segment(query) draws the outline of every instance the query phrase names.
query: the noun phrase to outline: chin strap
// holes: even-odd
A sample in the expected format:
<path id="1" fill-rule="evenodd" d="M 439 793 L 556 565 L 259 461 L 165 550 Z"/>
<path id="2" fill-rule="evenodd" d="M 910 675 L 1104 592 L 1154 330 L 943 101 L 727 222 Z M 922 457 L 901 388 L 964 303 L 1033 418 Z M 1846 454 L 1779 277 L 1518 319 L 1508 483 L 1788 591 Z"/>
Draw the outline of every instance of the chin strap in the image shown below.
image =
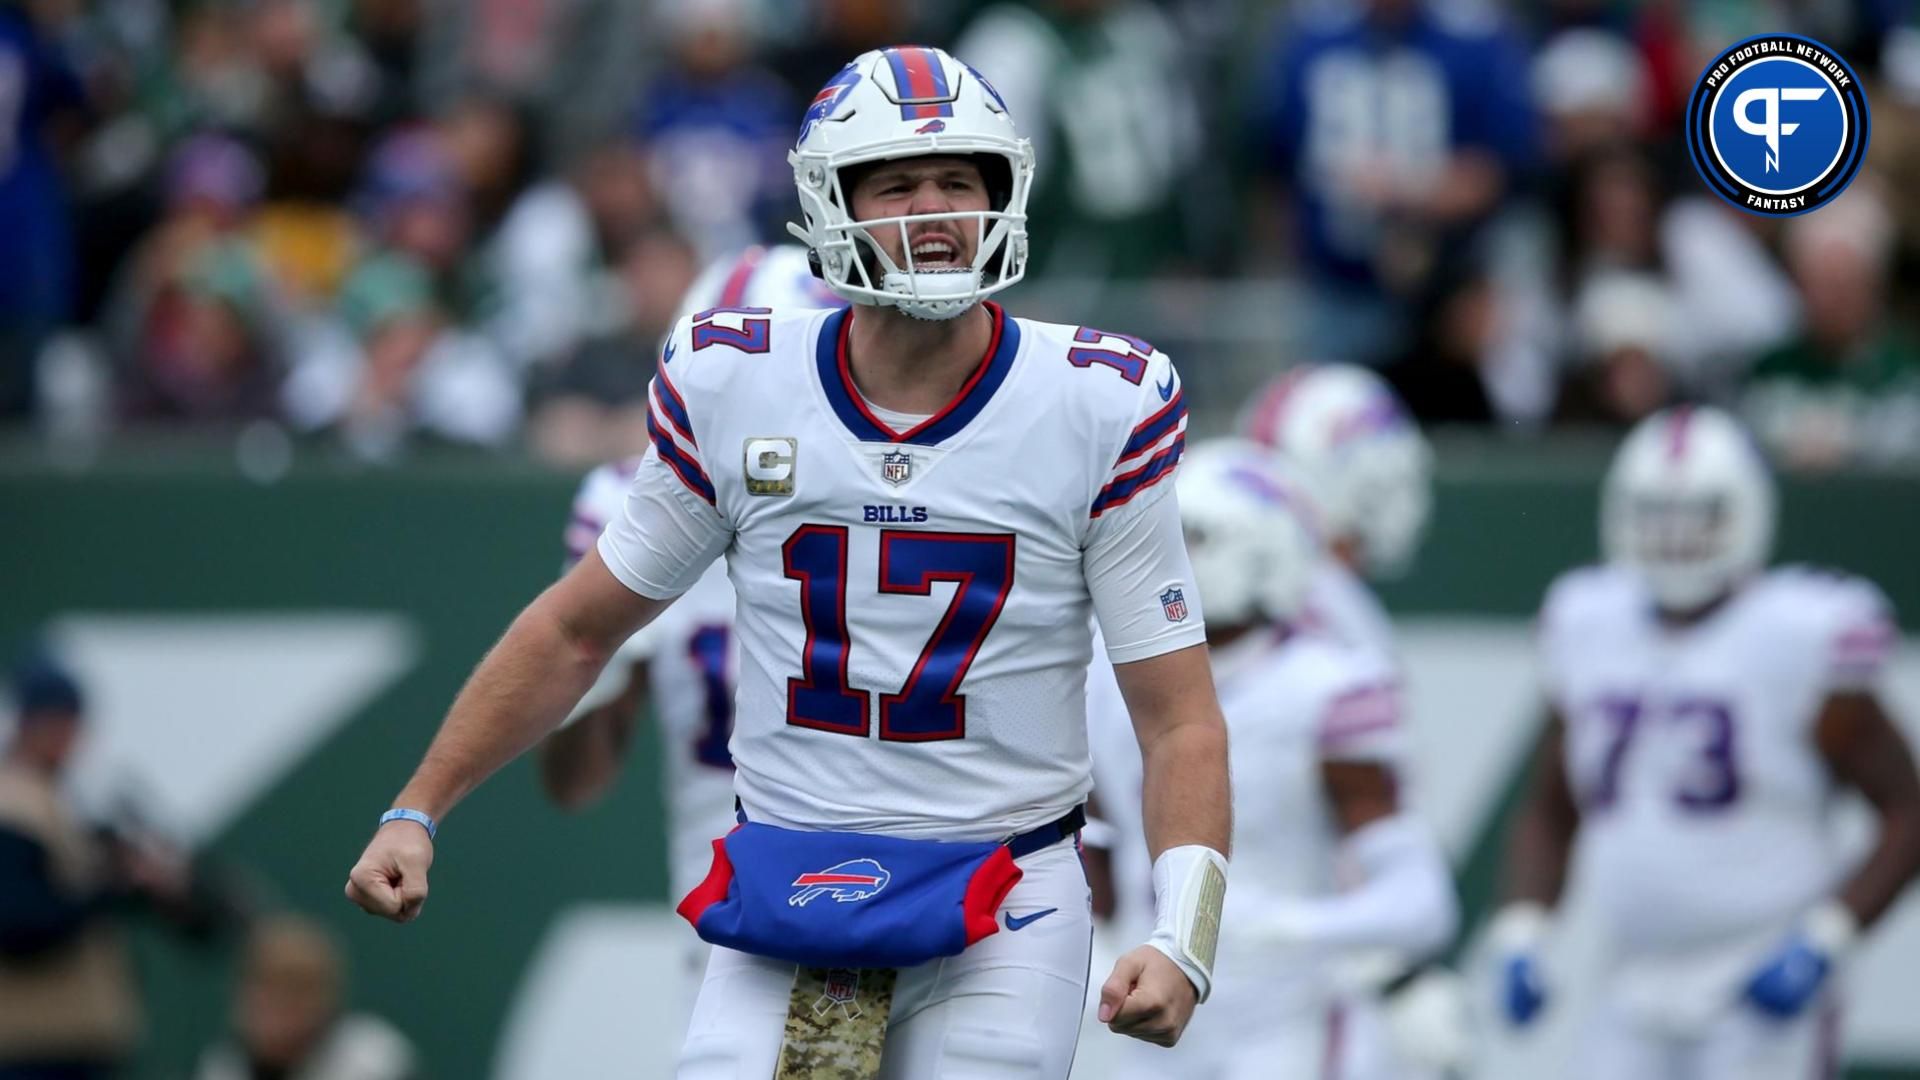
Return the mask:
<path id="1" fill-rule="evenodd" d="M 965 313 L 980 302 L 980 273 L 970 268 L 944 271 L 924 271 L 913 273 L 890 271 L 883 275 L 883 287 L 893 294 L 887 302 L 910 317 L 927 321 L 948 321 Z"/>

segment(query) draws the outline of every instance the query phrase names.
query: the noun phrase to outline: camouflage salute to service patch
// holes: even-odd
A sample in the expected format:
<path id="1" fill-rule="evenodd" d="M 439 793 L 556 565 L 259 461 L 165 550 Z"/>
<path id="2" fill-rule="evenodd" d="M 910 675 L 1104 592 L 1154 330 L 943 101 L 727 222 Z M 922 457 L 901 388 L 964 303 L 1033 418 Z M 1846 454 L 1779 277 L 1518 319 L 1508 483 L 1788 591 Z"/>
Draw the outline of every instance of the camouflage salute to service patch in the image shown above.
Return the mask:
<path id="1" fill-rule="evenodd" d="M 785 1027 L 784 1040 L 774 1080 L 875 1080 L 879 1075 L 897 973 L 894 969 L 867 969 L 800 967 L 796 971 Z"/>

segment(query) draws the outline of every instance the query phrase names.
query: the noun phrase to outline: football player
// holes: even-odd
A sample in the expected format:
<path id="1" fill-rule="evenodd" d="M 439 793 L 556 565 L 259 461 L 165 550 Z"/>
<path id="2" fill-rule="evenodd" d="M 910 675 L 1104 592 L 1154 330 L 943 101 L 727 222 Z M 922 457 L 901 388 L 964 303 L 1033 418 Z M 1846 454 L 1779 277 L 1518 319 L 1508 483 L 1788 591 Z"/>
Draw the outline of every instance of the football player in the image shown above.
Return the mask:
<path id="1" fill-rule="evenodd" d="M 808 107 L 792 158 L 805 224 L 798 227 L 830 288 L 854 306 L 834 313 L 745 307 L 701 312 L 675 327 L 652 389 L 652 442 L 619 513 L 591 552 L 521 615 L 475 673 L 349 878 L 349 897 L 371 912 L 406 922 L 421 910 L 437 820 L 486 776 L 559 724 L 621 642 L 667 607 L 723 553 L 736 594 L 741 663 L 731 749 L 741 825 L 716 852 L 713 894 L 696 889 L 681 908 L 705 937 L 739 944 L 713 950 L 680 1065 L 681 1077 L 768 1077 L 781 1059 L 785 1028 L 831 1024 L 829 1004 L 855 1020 L 859 960 L 894 943 L 869 936 L 859 916 L 947 893 L 955 883 L 931 867 L 940 851 L 992 849 L 973 868 L 1008 867 L 939 917 L 964 921 L 961 950 L 910 915 L 898 924 L 926 960 L 894 962 L 880 1076 L 922 1079 L 978 1074 L 1064 1077 L 1076 1042 L 1091 930 L 1086 885 L 1072 841 L 1089 785 L 1083 686 L 1096 616 L 1139 735 L 1160 916 L 1148 942 L 1122 957 L 1102 988 L 1104 1020 L 1127 1035 L 1171 1045 L 1209 989 L 1229 837 L 1225 741 L 1170 483 L 1184 447 L 1185 397 L 1170 360 L 1137 337 L 1017 319 L 986 298 L 1022 278 L 1032 155 L 991 85 L 939 49 L 902 47 L 865 53 L 835 76 Z M 785 881 L 757 872 L 786 850 L 848 853 Z M 802 977 L 825 970 L 820 1008 L 792 1011 L 798 955 Z M 821 932 L 782 939 L 777 928 L 802 923 Z M 860 850 L 894 851 L 892 871 Z"/>
<path id="2" fill-rule="evenodd" d="M 1489 929 L 1503 1012 L 1515 1026 L 1531 1023 L 1549 999 L 1539 953 L 1575 842 L 1610 943 L 1601 1003 L 1582 1062 L 1586 1076 L 1640 1080 L 1739 1080 L 1834 1075 L 1837 1032 L 1836 971 L 1920 867 L 1920 787 L 1909 746 L 1884 710 L 1876 685 L 1897 640 L 1894 621 L 1881 591 L 1861 578 L 1795 566 L 1767 569 L 1776 497 L 1768 471 L 1745 431 L 1719 409 L 1682 407 L 1655 414 L 1630 432 L 1606 477 L 1601 514 L 1605 565 L 1571 571 L 1552 584 L 1539 619 L 1541 659 L 1551 715 L 1508 857 L 1509 901 Z M 1878 813 L 1878 838 L 1864 860 L 1851 863 L 1836 844 L 1830 813 L 1836 788 L 1852 788 Z"/>
<path id="3" fill-rule="evenodd" d="M 1303 621 L 1397 661 L 1399 654 L 1391 619 L 1367 582 L 1403 574 L 1417 552 L 1431 510 L 1431 448 L 1390 387 L 1376 375 L 1360 366 L 1310 364 L 1298 366 L 1272 381 L 1257 397 L 1241 421 L 1246 436 L 1276 452 L 1305 491 L 1329 551 L 1312 577 Z M 1384 992 L 1378 1004 L 1383 1023 L 1373 1024 L 1375 1004 L 1362 994 L 1352 999 L 1344 1044 L 1353 1062 L 1380 1062 L 1387 1076 L 1423 1076 L 1432 1068 L 1458 1065 L 1469 1042 L 1466 995 L 1458 976 L 1442 966 L 1375 953 L 1350 974 Z"/>
<path id="4" fill-rule="evenodd" d="M 1207 609 L 1214 677 L 1231 736 L 1236 846 L 1235 885 L 1222 922 L 1221 949 L 1233 962 L 1216 981 L 1214 997 L 1173 1052 L 1130 1053 L 1116 1072 L 1128 1076 L 1231 1080 L 1299 1076 L 1395 1076 L 1373 1031 L 1377 1015 L 1343 988 L 1342 960 L 1357 950 L 1386 949 L 1411 957 L 1430 955 L 1451 939 L 1458 906 L 1446 860 L 1430 832 L 1401 802 L 1407 771 L 1397 680 L 1391 658 L 1302 621 L 1310 588 L 1323 554 L 1298 490 L 1262 447 L 1238 439 L 1195 445 L 1183 465 L 1176 489 L 1197 585 Z M 1096 760 L 1127 758 L 1113 734 L 1126 728 L 1125 702 L 1097 663 L 1088 698 L 1098 747 Z M 1110 769 L 1098 772 L 1105 793 Z"/>
<path id="5" fill-rule="evenodd" d="M 1316 574 L 1309 591 L 1308 616 L 1344 638 L 1396 656 L 1390 617 L 1364 581 L 1401 574 L 1417 551 L 1431 508 L 1431 449 L 1388 386 L 1370 371 L 1351 365 L 1301 365 L 1280 376 L 1260 393 L 1242 421 L 1245 436 L 1278 452 L 1305 488 L 1332 556 Z"/>

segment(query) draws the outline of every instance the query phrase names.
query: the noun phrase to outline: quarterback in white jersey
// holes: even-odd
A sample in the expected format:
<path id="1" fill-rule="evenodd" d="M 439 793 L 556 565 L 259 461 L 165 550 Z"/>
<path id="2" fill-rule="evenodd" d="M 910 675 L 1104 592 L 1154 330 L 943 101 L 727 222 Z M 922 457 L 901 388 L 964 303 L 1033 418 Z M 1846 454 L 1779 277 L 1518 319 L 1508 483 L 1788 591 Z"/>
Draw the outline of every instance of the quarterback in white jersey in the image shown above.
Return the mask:
<path id="1" fill-rule="evenodd" d="M 1607 565 L 1567 573 L 1549 591 L 1539 622 L 1541 662 L 1553 714 L 1509 859 L 1510 901 L 1489 930 L 1505 1015 L 1516 1025 L 1530 1022 L 1548 999 L 1537 950 L 1577 837 L 1585 877 L 1610 940 L 1609 969 L 1585 1071 L 1600 1080 L 1720 1080 L 1831 1075 L 1837 1052 L 1835 975 L 1861 930 L 1881 915 L 1920 866 L 1920 785 L 1908 746 L 1881 708 L 1874 686 L 1897 636 L 1880 590 L 1860 578 L 1797 567 L 1765 569 L 1774 516 L 1772 483 L 1745 431 L 1719 410 L 1683 407 L 1652 416 L 1627 436 L 1607 480 L 1602 516 Z M 1846 866 L 1829 820 L 1835 786 L 1852 787 L 1872 805 L 1881 820 L 1877 844 L 1860 866 Z"/>
<path id="2" fill-rule="evenodd" d="M 990 85 L 939 50 L 903 46 L 860 56 L 814 98 L 792 156 L 808 242 L 829 286 L 856 306 L 834 313 L 740 308 L 703 311 L 675 327 L 651 391 L 651 441 L 620 514 L 578 565 L 523 613 L 464 688 L 427 755 L 349 877 L 349 897 L 372 913 L 406 922 L 419 912 L 438 819 L 487 774 L 558 724 L 617 645 L 687 591 L 722 553 L 736 592 L 740 669 L 731 753 L 746 822 L 835 837 L 884 836 L 894 848 L 929 839 L 1007 844 L 1019 873 L 973 944 L 946 959 L 899 965 L 879 1076 L 1065 1075 L 1074 1050 L 1088 954 L 1087 888 L 1070 839 L 1088 783 L 1084 690 L 1092 617 L 1098 619 L 1143 747 L 1147 828 L 1155 853 L 1160 916 L 1149 942 L 1123 956 L 1102 988 L 1104 1017 L 1117 1032 L 1172 1045 L 1209 989 L 1229 838 L 1225 741 L 1170 483 L 1184 448 L 1185 396 L 1171 363 L 1144 341 L 1094 329 L 1020 321 L 983 299 L 1021 278 L 1032 155 Z M 767 1077 L 780 1057 L 795 964 L 766 955 L 716 947 L 681 1059 L 681 1077 Z M 872 898 L 888 878 L 868 874 L 821 910 Z M 799 907 L 822 894 L 810 886 L 780 906 Z"/>
<path id="3" fill-rule="evenodd" d="M 1398 1076 L 1379 1039 L 1358 1038 L 1354 1025 L 1376 1022 L 1342 989 L 1339 962 L 1355 950 L 1387 948 L 1412 956 L 1430 955 L 1449 941 L 1458 917 L 1448 864 L 1428 829 L 1400 806 L 1399 791 L 1408 777 L 1396 674 L 1389 657 L 1301 622 L 1314 569 L 1323 556 L 1298 492 L 1276 471 L 1263 447 L 1236 439 L 1196 445 L 1183 465 L 1177 488 L 1198 588 L 1207 607 L 1215 681 L 1232 740 L 1236 845 L 1235 882 L 1221 925 L 1221 950 L 1233 959 L 1179 1047 L 1131 1053 L 1110 1075 L 1201 1080 L 1305 1076 Z M 1098 734 L 1125 729 L 1125 704 L 1096 673 L 1089 689 L 1090 724 Z M 1124 773 L 1125 747 L 1097 751 L 1102 792 L 1139 780 Z M 1145 845 L 1116 825 L 1121 850 Z"/>
<path id="4" fill-rule="evenodd" d="M 1402 573 L 1413 558 L 1425 528 L 1431 505 L 1431 450 L 1389 387 L 1370 371 L 1350 365 L 1301 365 L 1276 378 L 1255 399 L 1240 425 L 1246 437 L 1277 452 L 1306 489 L 1332 557 L 1323 561 L 1309 588 L 1308 618 L 1340 637 L 1395 656 L 1391 620 L 1364 580 Z"/>

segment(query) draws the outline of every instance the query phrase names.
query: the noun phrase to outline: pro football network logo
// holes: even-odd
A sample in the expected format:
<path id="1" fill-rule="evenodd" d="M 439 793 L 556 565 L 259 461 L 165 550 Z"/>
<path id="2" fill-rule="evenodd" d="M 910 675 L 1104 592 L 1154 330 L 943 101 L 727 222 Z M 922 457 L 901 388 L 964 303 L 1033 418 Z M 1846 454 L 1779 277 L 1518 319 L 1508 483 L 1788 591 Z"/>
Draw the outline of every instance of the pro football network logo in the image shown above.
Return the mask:
<path id="1" fill-rule="evenodd" d="M 1710 189 L 1736 207 L 1760 215 L 1793 216 L 1814 210 L 1835 198 L 1851 183 L 1863 162 L 1869 142 L 1870 118 L 1864 90 L 1848 64 L 1821 42 L 1796 34 L 1772 34 L 1748 38 L 1730 47 L 1708 64 L 1688 101 L 1687 142 L 1694 165 Z"/>
<path id="2" fill-rule="evenodd" d="M 1170 622 L 1182 622 L 1189 616 L 1189 608 L 1181 587 L 1174 586 L 1161 593 L 1159 598 L 1166 619 Z"/>
<path id="3" fill-rule="evenodd" d="M 866 900 L 883 890 L 890 881 L 890 872 L 870 857 L 843 862 L 821 871 L 801 874 L 791 883 L 797 890 L 788 900 L 789 906 L 802 907 L 822 896 L 831 896 L 836 902 L 845 903 Z"/>

